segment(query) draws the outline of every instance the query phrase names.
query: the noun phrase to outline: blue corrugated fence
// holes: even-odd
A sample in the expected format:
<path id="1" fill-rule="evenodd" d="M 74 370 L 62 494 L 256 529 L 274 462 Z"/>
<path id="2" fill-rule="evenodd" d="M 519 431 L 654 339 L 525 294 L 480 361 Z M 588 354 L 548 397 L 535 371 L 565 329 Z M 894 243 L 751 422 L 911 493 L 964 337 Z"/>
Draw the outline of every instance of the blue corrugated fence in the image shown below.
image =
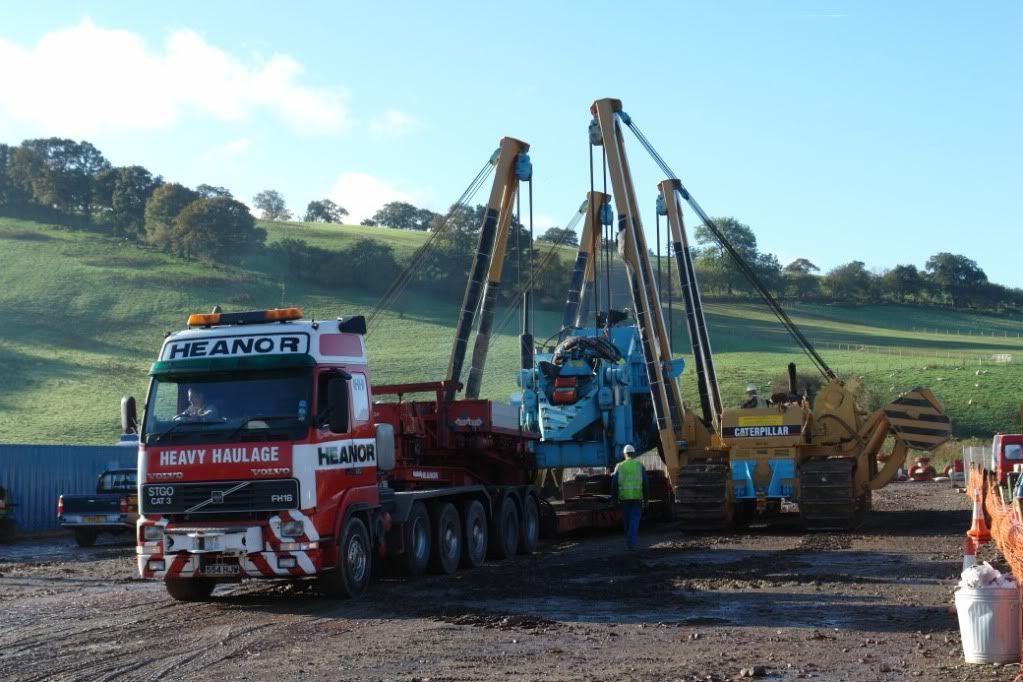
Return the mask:
<path id="1" fill-rule="evenodd" d="M 135 467 L 137 463 L 137 451 L 135 447 L 116 446 L 29 445 L 0 445 L 0 486 L 7 488 L 10 501 L 17 505 L 14 509 L 18 532 L 31 532 L 60 529 L 56 517 L 57 498 L 61 494 L 85 494 L 94 492 L 97 478 L 104 470 L 112 468 Z"/>

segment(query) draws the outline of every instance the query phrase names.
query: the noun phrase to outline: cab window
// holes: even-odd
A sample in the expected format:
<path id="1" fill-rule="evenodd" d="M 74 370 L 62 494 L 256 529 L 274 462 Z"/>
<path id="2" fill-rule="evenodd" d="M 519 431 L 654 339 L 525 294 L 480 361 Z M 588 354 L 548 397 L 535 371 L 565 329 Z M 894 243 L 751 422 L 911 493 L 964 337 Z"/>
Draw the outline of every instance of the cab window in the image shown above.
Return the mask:
<path id="1" fill-rule="evenodd" d="M 1006 444 L 1004 447 L 1004 457 L 1008 460 L 1023 460 L 1023 447 L 1019 444 Z"/>
<path id="2" fill-rule="evenodd" d="M 368 420 L 370 414 L 369 403 L 368 382 L 364 374 L 360 373 L 353 373 L 350 385 L 352 400 L 352 411 L 354 420 L 358 422 L 364 422 Z"/>

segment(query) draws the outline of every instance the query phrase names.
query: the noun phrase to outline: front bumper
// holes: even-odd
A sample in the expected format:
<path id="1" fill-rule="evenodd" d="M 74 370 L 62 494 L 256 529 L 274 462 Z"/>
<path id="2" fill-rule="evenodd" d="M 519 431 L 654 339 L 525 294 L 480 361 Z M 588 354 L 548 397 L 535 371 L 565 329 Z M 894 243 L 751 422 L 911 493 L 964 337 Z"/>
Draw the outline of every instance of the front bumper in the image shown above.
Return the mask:
<path id="1" fill-rule="evenodd" d="M 309 517 L 298 512 L 286 512 L 281 516 L 272 517 L 267 523 L 256 525 L 208 525 L 186 526 L 169 525 L 164 521 L 140 521 L 139 537 L 144 538 L 144 527 L 155 525 L 163 528 L 162 539 L 140 542 L 137 546 L 138 573 L 144 578 L 158 579 L 205 577 L 227 580 L 250 578 L 297 577 L 316 575 L 323 571 L 325 553 L 320 546 L 319 536 Z M 302 521 L 305 532 L 299 537 L 281 537 L 280 528 L 281 521 Z"/>

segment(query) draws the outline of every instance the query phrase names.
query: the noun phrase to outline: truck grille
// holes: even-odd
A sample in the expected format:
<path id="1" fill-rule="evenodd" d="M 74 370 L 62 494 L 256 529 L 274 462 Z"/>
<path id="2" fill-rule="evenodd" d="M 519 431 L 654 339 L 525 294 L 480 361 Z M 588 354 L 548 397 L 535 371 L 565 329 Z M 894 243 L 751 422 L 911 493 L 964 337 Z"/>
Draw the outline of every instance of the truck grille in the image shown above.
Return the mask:
<path id="1" fill-rule="evenodd" d="M 296 479 L 280 480 L 232 481 L 201 483 L 152 484 L 142 485 L 141 511 L 145 514 L 220 514 L 238 512 L 273 511 L 297 509 L 299 505 L 299 487 Z"/>

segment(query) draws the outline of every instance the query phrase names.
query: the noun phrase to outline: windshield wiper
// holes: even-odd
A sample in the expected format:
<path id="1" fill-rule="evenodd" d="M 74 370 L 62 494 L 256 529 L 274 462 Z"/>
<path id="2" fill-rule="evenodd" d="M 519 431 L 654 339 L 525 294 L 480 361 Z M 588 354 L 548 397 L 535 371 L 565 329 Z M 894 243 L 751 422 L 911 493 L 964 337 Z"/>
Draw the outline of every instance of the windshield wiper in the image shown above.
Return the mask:
<path id="1" fill-rule="evenodd" d="M 196 425 L 204 425 L 214 423 L 224 423 L 226 420 L 222 418 L 220 420 L 214 422 L 198 420 L 189 420 L 175 421 L 170 427 L 163 431 L 154 435 L 155 442 L 160 442 L 169 434 L 181 427 L 187 425 L 193 426 Z"/>
<path id="2" fill-rule="evenodd" d="M 238 427 L 228 436 L 228 439 L 234 439 L 250 422 L 257 421 L 293 420 L 298 420 L 297 415 L 254 415 L 243 417 Z M 269 428 L 267 425 L 261 428 Z"/>

